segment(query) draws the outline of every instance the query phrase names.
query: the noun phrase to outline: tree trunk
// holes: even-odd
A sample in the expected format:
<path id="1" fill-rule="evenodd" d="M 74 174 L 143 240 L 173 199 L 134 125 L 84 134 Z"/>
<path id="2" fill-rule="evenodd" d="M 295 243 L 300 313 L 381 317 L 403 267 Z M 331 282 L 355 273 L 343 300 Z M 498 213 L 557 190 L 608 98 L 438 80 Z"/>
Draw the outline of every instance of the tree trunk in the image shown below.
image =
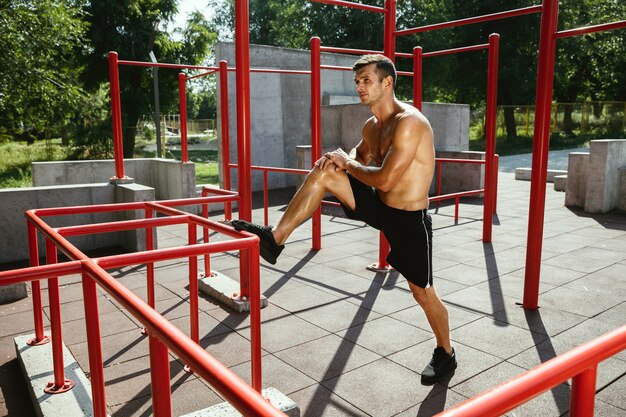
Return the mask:
<path id="1" fill-rule="evenodd" d="M 571 104 L 565 104 L 564 107 L 563 129 L 563 131 L 567 134 L 571 135 L 573 132 L 573 122 L 572 118 L 573 108 L 574 106 Z"/>
<path id="2" fill-rule="evenodd" d="M 517 139 L 516 122 L 515 123 L 514 107 L 506 106 L 504 109 L 504 115 L 506 131 L 507 136 L 507 140 L 513 140 Z"/>

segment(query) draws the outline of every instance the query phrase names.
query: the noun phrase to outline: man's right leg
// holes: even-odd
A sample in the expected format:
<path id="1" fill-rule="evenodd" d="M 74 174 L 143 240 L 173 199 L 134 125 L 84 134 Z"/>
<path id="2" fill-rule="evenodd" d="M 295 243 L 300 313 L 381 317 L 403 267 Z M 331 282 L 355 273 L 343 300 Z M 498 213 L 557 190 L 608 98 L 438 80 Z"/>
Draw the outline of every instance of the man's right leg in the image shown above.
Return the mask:
<path id="1" fill-rule="evenodd" d="M 322 200 L 327 193 L 331 193 L 336 197 L 346 206 L 353 210 L 356 206 L 354 197 L 350 183 L 346 173 L 342 170 L 336 170 L 335 164 L 329 164 L 325 169 L 321 169 L 316 166 L 308 174 L 303 184 L 293 197 L 285 212 L 272 232 L 276 243 L 280 245 L 284 244 L 294 230 L 311 216 Z"/>

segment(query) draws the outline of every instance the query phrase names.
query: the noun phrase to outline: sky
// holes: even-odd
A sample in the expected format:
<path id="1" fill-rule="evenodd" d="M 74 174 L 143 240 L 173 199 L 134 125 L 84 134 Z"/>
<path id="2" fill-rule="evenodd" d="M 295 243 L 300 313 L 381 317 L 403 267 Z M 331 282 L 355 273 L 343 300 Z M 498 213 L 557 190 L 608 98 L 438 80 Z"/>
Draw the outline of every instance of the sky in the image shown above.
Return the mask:
<path id="1" fill-rule="evenodd" d="M 173 27 L 183 28 L 185 24 L 188 14 L 196 10 L 197 10 L 203 13 L 208 20 L 211 16 L 209 8 L 207 6 L 207 0 L 179 0 L 178 5 L 179 14 L 175 17 Z"/>

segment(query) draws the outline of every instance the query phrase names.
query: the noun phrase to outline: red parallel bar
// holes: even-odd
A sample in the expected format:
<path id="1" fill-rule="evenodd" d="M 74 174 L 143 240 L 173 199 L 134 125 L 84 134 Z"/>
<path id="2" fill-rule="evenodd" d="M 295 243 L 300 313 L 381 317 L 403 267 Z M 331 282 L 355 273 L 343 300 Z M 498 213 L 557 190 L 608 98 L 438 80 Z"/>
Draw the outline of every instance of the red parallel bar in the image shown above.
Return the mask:
<path id="1" fill-rule="evenodd" d="M 219 68 L 208 66 L 187 65 L 183 64 L 157 63 L 139 61 L 125 60 L 119 60 L 118 63 L 120 65 L 137 66 L 146 67 L 159 67 L 175 69 L 188 69 L 203 70 L 214 71 Z"/>
<path id="2" fill-rule="evenodd" d="M 154 410 L 154 417 L 172 417 L 170 378 L 169 352 L 166 345 L 156 337 L 150 334 L 149 339 L 150 366 L 151 380 L 152 409 Z"/>
<path id="3" fill-rule="evenodd" d="M 251 170 L 251 147 L 250 124 L 250 75 L 249 46 L 249 15 L 248 0 L 235 0 L 235 15 L 236 55 L 237 117 L 238 165 L 242 168 L 238 170 L 239 179 L 238 186 L 240 196 L 239 207 L 239 218 L 250 222 L 252 217 Z"/>
<path id="4" fill-rule="evenodd" d="M 595 366 L 600 362 L 626 349 L 626 325 L 625 325 L 603 335 L 552 359 L 486 392 L 468 400 L 435 416 L 440 417 L 462 417 L 479 416 L 483 417 L 500 416 L 517 407 L 542 393 L 586 371 Z"/>
<path id="5" fill-rule="evenodd" d="M 594 417 L 594 406 L 597 372 L 597 365 L 595 365 L 577 375 L 572 378 L 572 388 L 570 400 L 570 411 L 569 415 L 572 417 Z"/>
<path id="6" fill-rule="evenodd" d="M 92 234 L 105 233 L 130 230 L 144 228 L 151 229 L 156 226 L 164 226 L 181 224 L 186 222 L 190 215 L 182 215 L 166 217 L 156 218 L 146 215 L 145 219 L 130 220 L 115 222 L 110 222 L 62 227 L 55 229 L 61 236 L 74 236 L 86 234 Z M 152 209 L 146 208 L 147 211 Z"/>
<path id="7" fill-rule="evenodd" d="M 397 31 L 395 33 L 396 36 L 403 36 L 423 32 L 453 27 L 466 25 L 495 20 L 503 19 L 527 14 L 538 13 L 542 11 L 542 5 L 537 5 L 523 8 L 474 17 L 451 21 L 428 25 L 419 27 Z"/>
<path id="8" fill-rule="evenodd" d="M 123 152 L 122 126 L 121 109 L 120 89 L 119 80 L 118 54 L 112 50 L 108 55 L 111 102 L 112 116 L 112 128 L 114 148 L 116 178 L 119 179 L 125 178 L 123 159 L 124 159 Z"/>
<path id="9" fill-rule="evenodd" d="M 523 304 L 524 309 L 538 309 L 538 304 L 541 258 L 542 248 L 546 187 L 547 170 L 550 134 L 553 84 L 556 46 L 556 39 L 554 35 L 557 31 L 558 21 L 558 0 L 543 0 L 543 11 L 541 21 L 539 47 L 538 70 L 536 93 L 534 136 L 532 158 L 532 172 L 529 207 L 526 261 Z"/>
<path id="10" fill-rule="evenodd" d="M 498 181 L 499 163 L 499 155 L 495 153 L 495 169 L 494 182 L 493 205 L 493 213 L 496 214 L 497 212 L 497 207 L 498 185 Z"/>
<path id="11" fill-rule="evenodd" d="M 277 409 L 231 371 L 213 357 L 200 346 L 195 343 L 168 321 L 147 305 L 138 297 L 110 276 L 106 271 L 90 260 L 85 260 L 81 262 L 83 267 L 103 288 L 148 329 L 151 335 L 163 341 L 167 347 L 183 361 L 193 366 L 195 373 L 206 381 L 227 401 L 243 414 L 273 417 L 285 417 L 284 413 Z"/>
<path id="12" fill-rule="evenodd" d="M 154 262 L 148 262 L 147 265 L 147 295 L 148 305 L 155 309 L 155 287 L 154 266 Z M 146 227 L 146 251 L 154 250 L 154 231 L 153 227 Z M 145 218 L 150 220 L 153 216 L 153 212 L 152 209 L 146 207 L 145 212 Z"/>
<path id="13" fill-rule="evenodd" d="M 393 61 L 395 61 L 396 40 L 395 36 L 396 28 L 396 0 L 385 0 L 384 5 L 384 9 L 385 13 L 384 18 L 384 50 L 383 54 L 389 58 Z"/>
<path id="14" fill-rule="evenodd" d="M 470 46 L 455 48 L 445 50 L 435 51 L 423 53 L 423 58 L 430 57 L 441 56 L 445 55 L 475 51 L 484 49 L 488 49 L 489 44 L 479 44 Z"/>
<path id="15" fill-rule="evenodd" d="M 474 190 L 462 191 L 461 192 L 446 194 L 432 197 L 428 197 L 430 202 L 442 201 L 448 199 L 452 199 L 460 197 L 465 197 L 479 194 L 484 193 L 484 189 L 478 189 Z"/>
<path id="16" fill-rule="evenodd" d="M 44 390 L 47 393 L 52 394 L 64 392 L 70 389 L 74 386 L 74 382 L 65 378 L 64 367 L 62 328 L 60 305 L 60 297 L 58 281 L 58 276 L 48 278 L 48 289 L 50 316 L 50 320 L 52 347 L 53 361 L 54 381 L 48 383 Z M 50 239 L 46 239 L 46 260 L 48 264 L 57 264 L 57 253 L 55 245 Z"/>
<path id="17" fill-rule="evenodd" d="M 264 208 L 264 225 L 268 227 L 269 221 L 269 212 L 268 183 L 268 172 L 267 170 L 263 170 L 263 186 Z"/>
<path id="18" fill-rule="evenodd" d="M 329 70 L 349 71 L 353 71 L 351 67 L 347 67 L 328 65 L 322 65 L 321 64 L 320 69 Z"/>
<path id="19" fill-rule="evenodd" d="M 310 75 L 310 71 L 304 70 L 294 70 L 274 69 L 252 68 L 251 67 L 250 72 L 261 73 L 270 73 L 283 74 L 304 75 Z"/>
<path id="20" fill-rule="evenodd" d="M 379 54 L 383 54 L 383 51 L 372 50 L 356 49 L 333 47 L 321 46 L 320 49 L 321 52 L 337 53 L 355 55 Z"/>
<path id="21" fill-rule="evenodd" d="M 204 276 L 207 277 L 211 276 L 210 254 L 206 253 L 203 258 L 204 262 Z M 210 237 L 209 230 L 206 226 L 202 228 L 203 238 L 203 242 L 208 244 Z M 204 218 L 208 219 L 209 215 L 208 210 L 208 205 L 202 205 L 202 214 Z M 207 189 L 203 188 L 202 192 L 204 196 Z"/>
<path id="22" fill-rule="evenodd" d="M 407 76 L 411 77 L 415 75 L 414 74 L 413 72 L 401 71 L 397 71 L 397 75 L 400 76 Z"/>
<path id="23" fill-rule="evenodd" d="M 436 161 L 444 163 L 454 163 L 475 164 L 485 164 L 486 162 L 485 160 L 465 159 L 445 158 L 435 158 Z"/>
<path id="24" fill-rule="evenodd" d="M 619 29 L 626 27 L 626 20 L 621 21 L 605 24 L 601 24 L 597 25 L 566 30 L 558 32 L 555 35 L 557 39 L 586 34 L 604 31 Z"/>
<path id="25" fill-rule="evenodd" d="M 187 75 L 186 80 L 190 80 L 203 77 L 214 74 L 218 72 L 218 70 L 213 70 L 199 74 L 191 76 L 188 76 Z"/>
<path id="26" fill-rule="evenodd" d="M 94 417 L 107 417 L 106 399 L 103 366 L 101 339 L 98 306 L 98 299 L 95 281 L 94 282 L 88 274 L 82 273 L 82 285 L 85 315 L 85 320 L 89 360 L 90 378 L 93 409 Z"/>
<path id="27" fill-rule="evenodd" d="M 27 342 L 30 345 L 39 345 L 47 343 L 51 340 L 44 333 L 43 316 L 41 294 L 41 287 L 39 281 L 37 280 L 32 282 L 31 286 L 32 294 L 35 337 Z M 35 267 L 39 266 L 37 230 L 31 221 L 27 221 L 27 228 L 29 248 L 29 258 L 31 267 Z"/>
<path id="28" fill-rule="evenodd" d="M 187 114 L 186 91 L 186 75 L 183 73 L 179 73 L 178 79 L 179 81 L 179 100 L 180 122 L 181 144 L 181 159 L 183 163 L 189 162 L 188 154 L 187 131 Z"/>
<path id="29" fill-rule="evenodd" d="M 484 185 L 485 192 L 483 204 L 483 242 L 487 243 L 492 241 L 493 208 L 494 198 L 495 177 L 498 175 L 495 167 L 496 127 L 497 105 L 498 69 L 499 43 L 500 36 L 492 33 L 489 38 L 488 71 L 486 113 L 486 126 L 485 130 L 486 140 L 485 159 L 486 157 Z"/>
<path id="30" fill-rule="evenodd" d="M 260 393 L 262 389 L 262 372 L 261 349 L 261 301 L 260 278 L 260 253 L 259 246 L 257 245 L 245 251 L 249 259 L 249 265 L 250 283 L 249 287 L 250 295 L 250 315 L 251 349 L 251 372 L 252 376 L 251 380 L 253 389 Z"/>
<path id="31" fill-rule="evenodd" d="M 312 144 L 311 153 L 312 167 L 315 162 L 321 158 L 322 148 L 321 125 L 321 42 L 319 37 L 312 37 L 310 40 L 311 62 L 311 140 Z M 321 204 L 315 210 L 312 216 L 312 250 L 321 250 Z"/>
<path id="32" fill-rule="evenodd" d="M 81 273 L 81 268 L 80 261 L 70 261 L 63 263 L 37 266 L 13 270 L 0 271 L 0 285 L 9 285 L 31 281 L 35 282 L 42 279 L 47 279 L 53 276 L 61 276 Z"/>
<path id="33" fill-rule="evenodd" d="M 227 190 L 231 190 L 230 156 L 229 114 L 228 107 L 229 98 L 228 97 L 228 82 L 227 61 L 223 60 L 219 62 L 220 74 L 220 79 L 219 77 L 220 87 L 221 131 L 222 161 L 223 187 Z M 228 201 L 224 207 L 224 215 L 226 220 L 232 220 L 232 204 Z M 211 270 L 206 269 L 206 273 Z"/>
<path id="34" fill-rule="evenodd" d="M 435 160 L 436 164 L 437 177 L 436 184 L 437 182 L 436 190 L 436 194 L 439 195 L 441 194 L 441 169 L 442 165 L 441 161 Z"/>
<path id="35" fill-rule="evenodd" d="M 374 12 L 381 13 L 385 13 L 385 9 L 380 7 L 374 6 L 358 3 L 342 0 L 310 0 L 311 2 L 318 3 L 341 6 L 369 11 Z"/>
<path id="36" fill-rule="evenodd" d="M 423 75 L 423 71 L 422 60 L 423 56 L 422 47 L 418 46 L 413 49 L 413 71 L 414 75 L 413 82 L 413 104 L 418 110 L 422 110 Z"/>
<path id="37" fill-rule="evenodd" d="M 190 337 L 194 342 L 199 343 L 199 312 L 198 305 L 199 307 L 198 292 L 198 264 L 196 255 L 189 256 L 189 285 L 190 317 Z M 190 223 L 188 226 L 188 243 L 190 246 L 198 244 L 197 239 L 197 225 Z"/>

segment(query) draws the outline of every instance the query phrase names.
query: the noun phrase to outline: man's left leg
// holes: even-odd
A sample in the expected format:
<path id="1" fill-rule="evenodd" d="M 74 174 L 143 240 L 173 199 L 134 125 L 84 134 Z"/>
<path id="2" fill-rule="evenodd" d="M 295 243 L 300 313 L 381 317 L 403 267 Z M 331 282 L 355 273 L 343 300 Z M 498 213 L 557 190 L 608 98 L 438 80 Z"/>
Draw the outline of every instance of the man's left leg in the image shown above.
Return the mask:
<path id="1" fill-rule="evenodd" d="M 437 346 L 433 354 L 432 360 L 426 367 L 422 373 L 422 382 L 427 383 L 434 383 L 443 378 L 448 374 L 455 369 L 457 365 L 454 351 L 451 346 L 450 337 L 448 312 L 445 306 L 440 299 L 432 286 L 426 288 L 422 288 L 412 283 L 407 281 L 412 292 L 414 298 L 423 310 L 429 323 L 435 337 Z"/>

